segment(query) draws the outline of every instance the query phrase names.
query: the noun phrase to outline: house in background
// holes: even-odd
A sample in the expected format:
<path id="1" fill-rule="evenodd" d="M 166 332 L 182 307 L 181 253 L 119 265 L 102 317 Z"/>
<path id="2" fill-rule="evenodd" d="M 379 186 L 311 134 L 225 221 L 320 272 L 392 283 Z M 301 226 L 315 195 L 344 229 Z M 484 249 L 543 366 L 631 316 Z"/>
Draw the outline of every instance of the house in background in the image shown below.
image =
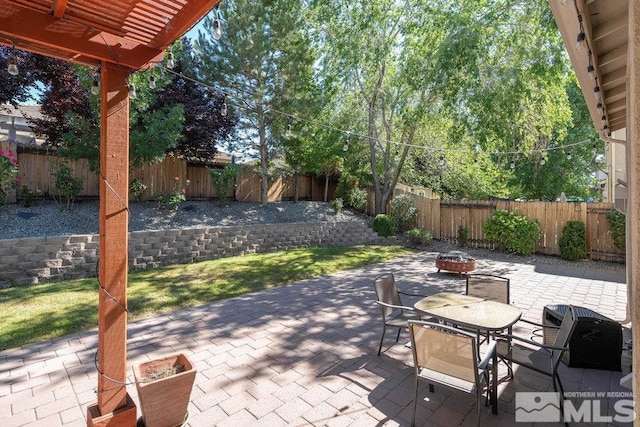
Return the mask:
<path id="1" fill-rule="evenodd" d="M 25 105 L 17 107 L 7 104 L 0 105 L 0 141 L 5 141 L 12 142 L 23 145 L 34 146 L 41 145 L 45 140 L 36 136 L 28 125 L 27 118 L 42 118 L 39 105 Z"/>

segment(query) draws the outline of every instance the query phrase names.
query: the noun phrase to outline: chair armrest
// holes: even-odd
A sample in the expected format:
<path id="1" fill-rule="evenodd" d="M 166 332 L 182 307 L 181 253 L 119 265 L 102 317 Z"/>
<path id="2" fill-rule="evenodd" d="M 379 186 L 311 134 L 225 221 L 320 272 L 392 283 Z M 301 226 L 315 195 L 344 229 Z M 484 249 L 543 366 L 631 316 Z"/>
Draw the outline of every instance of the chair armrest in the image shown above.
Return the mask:
<path id="1" fill-rule="evenodd" d="M 395 305 L 390 304 L 382 302 L 383 301 L 376 301 L 375 303 L 382 306 L 394 309 L 399 309 L 399 310 L 415 312 L 415 309 L 411 307 Z"/>
<path id="2" fill-rule="evenodd" d="M 508 340 L 515 340 L 525 342 L 539 348 L 550 350 L 558 350 L 569 351 L 569 348 L 560 346 L 547 345 L 536 342 L 519 336 L 508 334 L 495 334 L 495 338 L 499 339 Z"/>
<path id="3" fill-rule="evenodd" d="M 399 291 L 397 292 L 400 294 L 405 295 L 413 297 L 420 297 L 424 298 L 427 296 L 425 295 L 415 294 Z"/>
<path id="4" fill-rule="evenodd" d="M 497 343 L 496 341 L 490 341 L 488 345 L 487 350 L 482 359 L 479 363 L 478 366 L 479 369 L 486 369 L 488 365 L 491 361 L 493 356 L 496 351 L 496 347 Z"/>

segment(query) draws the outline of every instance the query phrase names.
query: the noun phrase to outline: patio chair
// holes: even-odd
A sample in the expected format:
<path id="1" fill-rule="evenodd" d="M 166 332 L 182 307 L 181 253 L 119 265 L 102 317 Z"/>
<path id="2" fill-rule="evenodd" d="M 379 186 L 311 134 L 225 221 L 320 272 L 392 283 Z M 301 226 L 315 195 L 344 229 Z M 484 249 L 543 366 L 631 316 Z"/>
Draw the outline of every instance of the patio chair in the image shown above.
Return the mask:
<path id="1" fill-rule="evenodd" d="M 466 281 L 466 294 L 472 296 L 484 299 L 510 304 L 510 279 L 496 275 L 475 273 L 473 274 L 467 274 Z M 481 343 L 483 342 L 478 331 L 478 342 Z M 486 339 L 489 339 L 489 334 L 487 331 Z"/>
<path id="2" fill-rule="evenodd" d="M 466 281 L 466 294 L 472 296 L 479 297 L 485 299 L 501 302 L 506 304 L 510 304 L 510 279 L 496 275 L 486 274 L 467 274 Z"/>
<path id="3" fill-rule="evenodd" d="M 387 326 L 399 328 L 395 342 L 398 342 L 402 329 L 408 328 L 408 320 L 413 319 L 419 319 L 413 308 L 403 305 L 400 295 L 404 295 L 416 297 L 422 296 L 398 291 L 393 273 L 387 273 L 379 276 L 374 279 L 374 286 L 377 297 L 376 303 L 380 306 L 383 323 L 383 328 L 378 351 L 378 356 L 380 356 Z"/>
<path id="4" fill-rule="evenodd" d="M 438 323 L 410 320 L 409 329 L 411 338 L 415 377 L 414 386 L 414 396 L 411 426 L 415 425 L 419 381 L 429 382 L 429 388 L 433 393 L 433 384 L 435 383 L 466 392 L 476 396 L 477 416 L 477 424 L 480 424 L 481 408 L 480 404 L 482 393 L 486 392 L 485 406 L 488 402 L 490 394 L 489 367 L 496 347 L 496 341 L 490 342 L 483 357 L 480 361 L 475 334 L 450 326 Z"/>
<path id="5" fill-rule="evenodd" d="M 560 409 L 563 414 L 564 390 L 558 372 L 558 368 L 564 352 L 569 351 L 568 345 L 577 324 L 577 319 L 574 306 L 569 305 L 554 341 L 552 345 L 541 343 L 511 334 L 501 334 L 497 339 L 497 354 L 499 358 L 535 371 L 551 377 L 555 393 L 559 391 L 561 398 Z M 513 378 L 513 372 L 510 367 L 509 375 Z"/>

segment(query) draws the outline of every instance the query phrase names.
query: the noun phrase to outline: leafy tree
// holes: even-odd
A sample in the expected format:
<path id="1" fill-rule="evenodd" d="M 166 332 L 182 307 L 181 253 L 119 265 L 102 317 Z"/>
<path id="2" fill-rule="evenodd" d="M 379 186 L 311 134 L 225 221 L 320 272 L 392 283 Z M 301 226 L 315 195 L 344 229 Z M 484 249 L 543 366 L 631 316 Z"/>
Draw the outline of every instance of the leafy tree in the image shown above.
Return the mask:
<path id="1" fill-rule="evenodd" d="M 322 34 L 321 45 L 324 50 L 323 63 L 325 72 L 336 79 L 344 105 L 352 98 L 365 122 L 365 139 L 368 146 L 372 181 L 375 194 L 375 213 L 384 213 L 418 129 L 425 124 L 427 113 L 436 101 L 433 90 L 434 74 L 430 62 L 442 35 L 439 20 L 433 18 L 437 11 L 431 8 L 428 1 L 398 3 L 389 0 L 380 2 L 361 1 L 341 3 L 319 1 L 315 3 L 316 21 L 323 23 L 318 31 Z"/>
<path id="2" fill-rule="evenodd" d="M 299 112 L 303 114 L 313 92 L 309 90 L 315 57 L 310 49 L 301 2 L 294 0 L 278 0 L 266 2 L 250 2 L 246 0 L 239 0 L 232 3 L 224 2 L 219 12 L 228 19 L 224 22 L 225 31 L 223 37 L 216 41 L 210 36 L 215 17 L 208 16 L 204 22 L 204 32 L 200 32 L 196 45 L 199 57 L 202 62 L 202 76 L 208 81 L 214 82 L 227 97 L 226 103 L 236 111 L 240 117 L 236 141 L 246 152 L 257 153 L 260 159 L 261 191 L 262 204 L 266 204 L 268 200 L 269 161 L 279 152 L 292 115 Z"/>
<path id="3" fill-rule="evenodd" d="M 224 144 L 233 134 L 238 120 L 237 116 L 222 113 L 225 100 L 224 95 L 201 84 L 197 83 L 198 75 L 198 62 L 194 56 L 193 48 L 190 39 L 184 38 L 170 49 L 175 59 L 175 65 L 173 69 L 162 68 L 151 72 L 157 82 L 162 82 L 162 88 L 157 92 L 157 96 L 150 106 L 150 110 L 164 111 L 179 104 L 183 106 L 184 112 L 184 118 L 181 135 L 169 149 L 171 153 L 202 161 L 212 160 L 215 156 L 218 147 Z"/>

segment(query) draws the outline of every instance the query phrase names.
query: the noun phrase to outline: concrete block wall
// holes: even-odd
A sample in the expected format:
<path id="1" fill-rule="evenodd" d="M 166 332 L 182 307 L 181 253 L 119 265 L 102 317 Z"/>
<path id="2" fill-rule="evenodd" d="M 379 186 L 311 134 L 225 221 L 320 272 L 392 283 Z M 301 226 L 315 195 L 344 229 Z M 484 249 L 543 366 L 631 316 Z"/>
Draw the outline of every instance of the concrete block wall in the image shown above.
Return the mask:
<path id="1" fill-rule="evenodd" d="M 129 232 L 129 270 L 138 270 L 176 264 L 182 264 L 252 253 L 307 247 L 322 247 L 396 243 L 395 239 L 379 237 L 365 222 L 352 221 L 339 223 L 297 223 L 220 227 L 189 228 L 153 231 Z M 49 281 L 96 276 L 99 256 L 99 235 L 75 235 L 65 236 L 0 240 L 0 287 L 5 287 Z"/>

